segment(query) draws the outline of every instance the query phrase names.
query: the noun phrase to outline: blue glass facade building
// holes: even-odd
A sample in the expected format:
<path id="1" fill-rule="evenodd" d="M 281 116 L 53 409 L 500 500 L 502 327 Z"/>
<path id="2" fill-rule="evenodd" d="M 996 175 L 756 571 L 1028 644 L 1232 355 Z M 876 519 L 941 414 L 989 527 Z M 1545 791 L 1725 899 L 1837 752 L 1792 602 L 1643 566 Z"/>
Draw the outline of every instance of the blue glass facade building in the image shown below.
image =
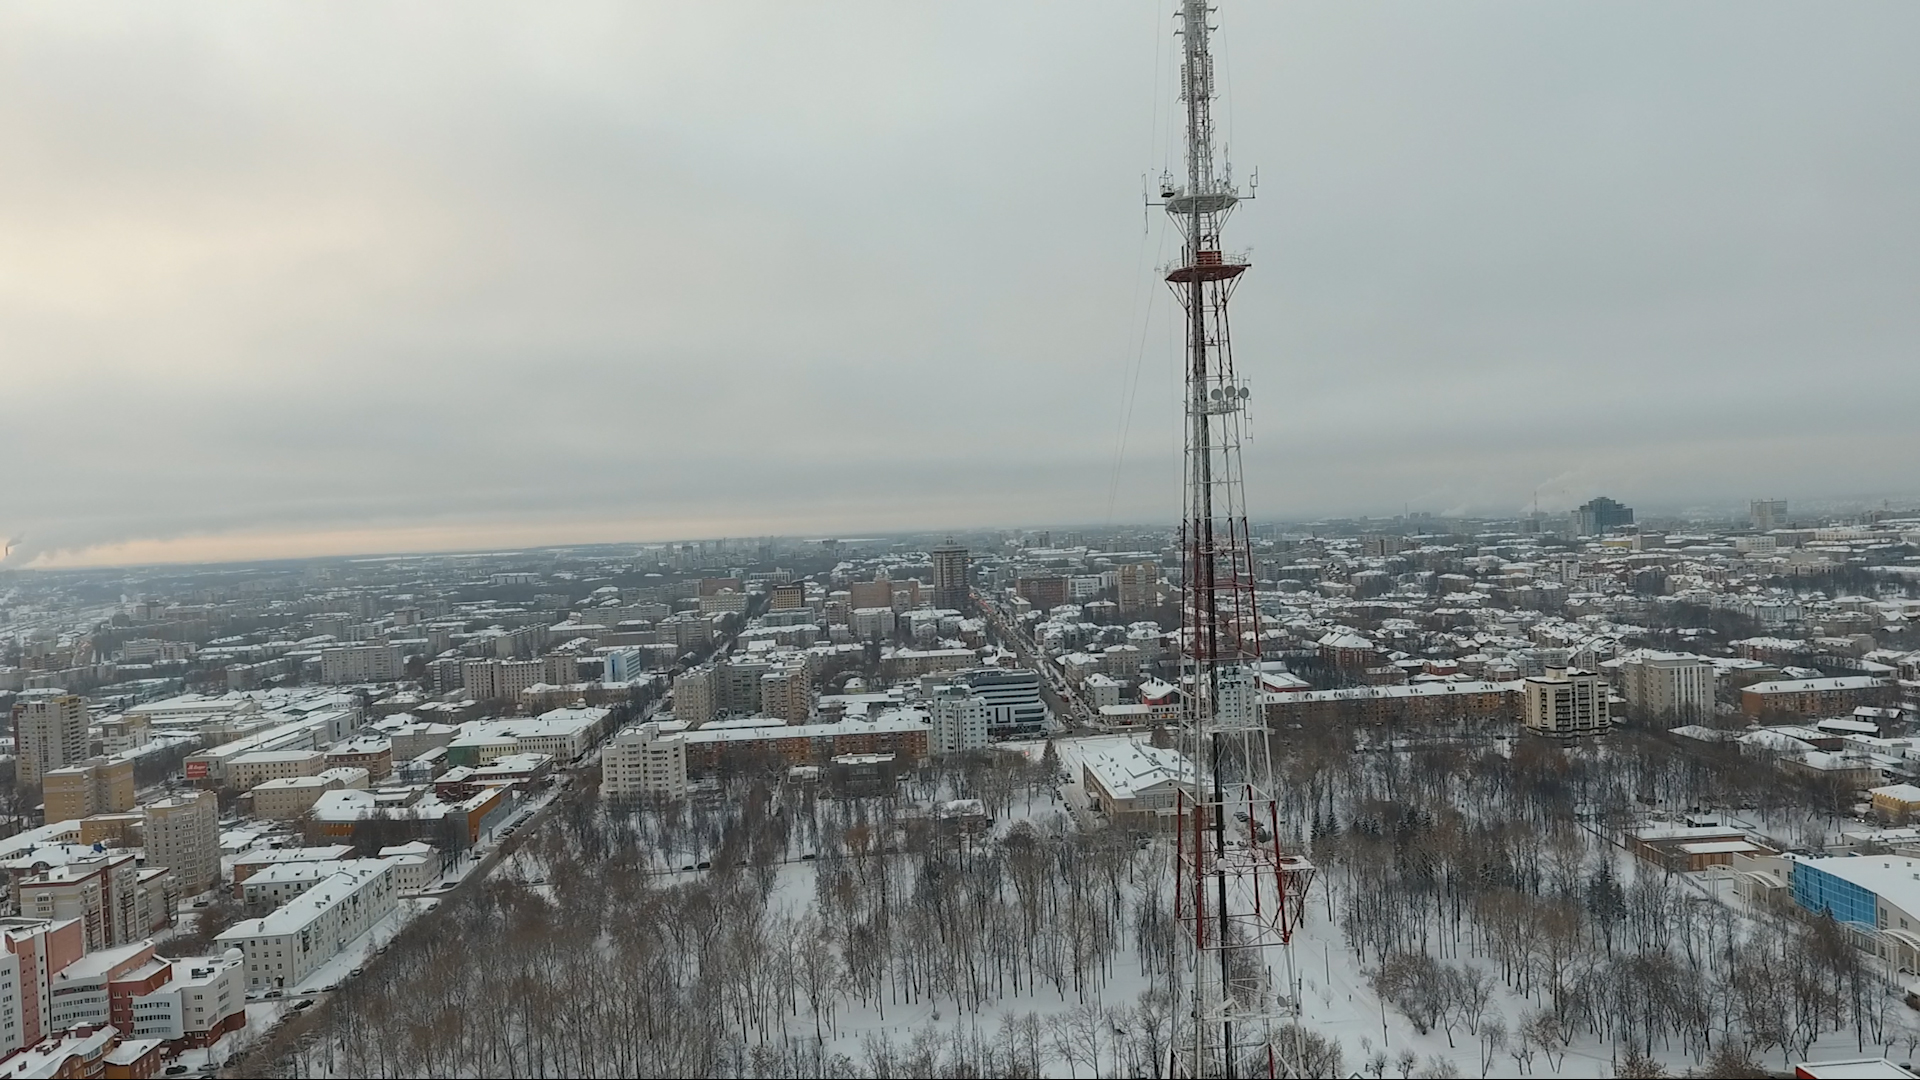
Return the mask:
<path id="1" fill-rule="evenodd" d="M 1830 911 L 1837 921 L 1854 924 L 1869 930 L 1877 928 L 1877 896 L 1870 890 L 1819 869 L 1817 864 L 1798 860 L 1792 867 L 1791 886 L 1793 898 L 1797 905 L 1810 912 Z"/>

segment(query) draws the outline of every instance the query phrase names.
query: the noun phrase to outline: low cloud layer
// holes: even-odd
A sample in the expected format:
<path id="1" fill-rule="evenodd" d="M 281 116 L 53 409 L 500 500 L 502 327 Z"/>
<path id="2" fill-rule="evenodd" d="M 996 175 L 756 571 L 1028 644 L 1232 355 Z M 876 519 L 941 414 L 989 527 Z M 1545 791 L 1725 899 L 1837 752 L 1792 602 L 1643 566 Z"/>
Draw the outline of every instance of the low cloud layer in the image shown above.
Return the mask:
<path id="1" fill-rule="evenodd" d="M 12 563 L 265 555 L 605 539 L 1172 519 L 1179 480 L 1171 303 L 1152 273 L 1174 240 L 1140 205 L 1141 177 L 1177 161 L 1170 4 L 1073 5 L 289 6 L 241 10 L 67 5 L 0 11 L 0 453 L 0 534 L 20 537 Z M 1234 312 L 1238 358 L 1256 390 L 1249 501 L 1260 518 L 1400 510 L 1507 512 L 1609 493 L 1642 507 L 1916 491 L 1913 356 L 1920 339 L 1919 12 L 1910 5 L 1477 5 L 1413 8 L 1227 3 L 1221 9 L 1222 125 L 1240 173 L 1260 167 L 1259 196 L 1231 221 L 1230 243 L 1254 254 Z"/>

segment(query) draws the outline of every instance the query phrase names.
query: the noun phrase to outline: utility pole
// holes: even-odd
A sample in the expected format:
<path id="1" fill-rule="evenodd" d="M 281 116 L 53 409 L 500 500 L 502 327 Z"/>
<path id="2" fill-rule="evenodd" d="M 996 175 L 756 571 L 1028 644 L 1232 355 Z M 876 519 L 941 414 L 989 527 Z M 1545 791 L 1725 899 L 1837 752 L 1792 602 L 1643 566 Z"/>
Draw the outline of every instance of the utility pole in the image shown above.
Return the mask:
<path id="1" fill-rule="evenodd" d="M 1180 955 L 1174 959 L 1174 1076 L 1236 1078 L 1281 1075 L 1298 1052 L 1281 1034 L 1299 1016 L 1290 944 L 1314 870 L 1305 858 L 1284 853 L 1270 742 L 1263 716 L 1259 620 L 1242 472 L 1242 440 L 1250 391 L 1234 369 L 1227 304 L 1249 263 L 1222 246 L 1222 227 L 1241 198 L 1229 164 L 1215 157 L 1212 111 L 1215 90 L 1207 0 L 1182 0 L 1177 29 L 1183 52 L 1181 99 L 1186 116 L 1185 179 L 1163 175 L 1159 201 L 1183 235 L 1182 258 L 1164 274 L 1184 312 L 1185 364 L 1184 507 L 1182 525 L 1181 729 L 1182 781 L 1176 794 L 1175 905 Z"/>

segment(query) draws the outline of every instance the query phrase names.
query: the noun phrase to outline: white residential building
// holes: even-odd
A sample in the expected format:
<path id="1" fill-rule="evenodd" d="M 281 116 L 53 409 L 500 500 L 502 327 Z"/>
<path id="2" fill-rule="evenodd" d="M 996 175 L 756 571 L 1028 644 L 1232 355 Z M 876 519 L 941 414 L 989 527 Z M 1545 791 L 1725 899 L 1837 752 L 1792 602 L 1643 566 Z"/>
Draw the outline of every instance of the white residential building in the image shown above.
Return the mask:
<path id="1" fill-rule="evenodd" d="M 661 735 L 659 723 L 647 722 L 624 729 L 611 740 L 602 754 L 602 798 L 612 802 L 631 802 L 651 797 L 684 798 L 688 786 L 685 741 L 679 734 Z"/>
<path id="2" fill-rule="evenodd" d="M 1082 689 L 1089 699 L 1089 704 L 1097 710 L 1107 706 L 1120 705 L 1123 684 L 1120 680 L 1101 672 L 1096 672 L 1087 676 L 1082 685 Z"/>
<path id="3" fill-rule="evenodd" d="M 1714 666 L 1703 658 L 1687 654 L 1642 652 L 1623 657 L 1620 664 L 1623 697 L 1636 716 L 1650 720 L 1663 719 L 1676 724 L 1696 723 L 1712 715 L 1715 695 Z"/>
<path id="4" fill-rule="evenodd" d="M 1522 719 L 1526 729 L 1534 733 L 1556 738 L 1573 738 L 1605 734 L 1611 727 L 1609 695 L 1610 691 L 1606 680 L 1597 674 L 1561 668 L 1549 668 L 1544 676 L 1527 678 L 1524 682 L 1525 699 Z"/>
<path id="5" fill-rule="evenodd" d="M 404 659 L 401 646 L 393 644 L 368 644 L 325 649 L 321 653 L 322 680 L 327 683 L 392 682 L 404 677 Z"/>
<path id="6" fill-rule="evenodd" d="M 988 745 L 989 710 L 986 699 L 964 684 L 955 683 L 936 687 L 929 708 L 930 725 L 929 754 L 937 756 L 983 749 Z"/>
<path id="7" fill-rule="evenodd" d="M 245 958 L 248 989 L 295 988 L 356 938 L 360 937 L 397 908 L 398 894 L 391 865 L 386 860 L 355 860 L 356 868 L 334 873 L 264 918 L 242 920 L 216 938 L 224 947 L 241 949 Z"/>

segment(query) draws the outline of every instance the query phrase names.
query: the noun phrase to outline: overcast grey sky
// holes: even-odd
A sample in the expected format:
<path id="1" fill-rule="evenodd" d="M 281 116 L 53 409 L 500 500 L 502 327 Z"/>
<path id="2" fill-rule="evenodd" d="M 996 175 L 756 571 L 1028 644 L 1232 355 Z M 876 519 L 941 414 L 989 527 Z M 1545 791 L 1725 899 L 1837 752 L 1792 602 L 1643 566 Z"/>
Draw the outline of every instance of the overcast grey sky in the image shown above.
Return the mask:
<path id="1" fill-rule="evenodd" d="M 0 534 L 25 537 L 13 561 L 226 557 L 598 540 L 1174 519 L 1179 483 L 1171 302 L 1153 272 L 1174 241 L 1140 206 L 1141 177 L 1175 161 L 1171 0 L 1083 3 L 9 5 L 0 16 Z M 1920 4 L 1280 4 L 1225 1 L 1220 12 L 1221 116 L 1238 172 L 1260 168 L 1259 197 L 1232 219 L 1228 244 L 1254 253 L 1235 306 L 1237 355 L 1255 390 L 1248 496 L 1258 518 L 1414 510 L 1506 513 L 1609 494 L 1645 507 L 1916 491 L 1920 286 Z"/>

